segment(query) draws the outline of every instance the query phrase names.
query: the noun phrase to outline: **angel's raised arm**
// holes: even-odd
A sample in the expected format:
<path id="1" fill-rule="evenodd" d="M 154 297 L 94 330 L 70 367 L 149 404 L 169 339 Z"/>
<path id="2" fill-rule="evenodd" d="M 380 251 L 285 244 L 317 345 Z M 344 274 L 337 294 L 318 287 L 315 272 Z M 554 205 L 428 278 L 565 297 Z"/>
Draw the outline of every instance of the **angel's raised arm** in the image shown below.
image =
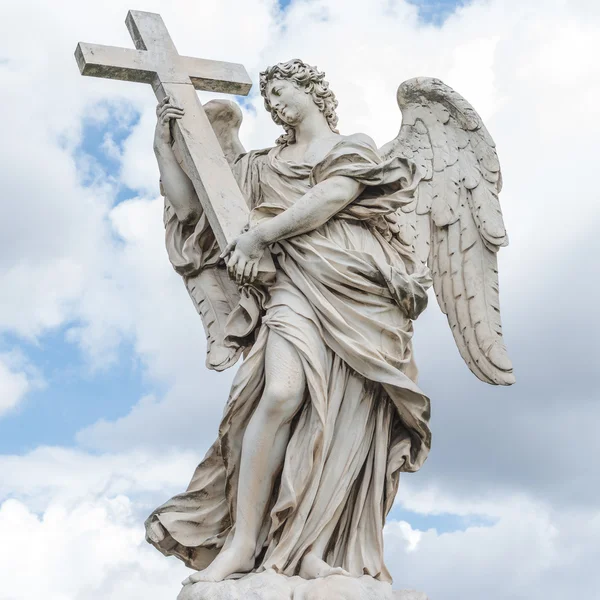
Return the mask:
<path id="1" fill-rule="evenodd" d="M 170 261 L 177 272 L 182 276 L 188 292 L 202 320 L 207 338 L 207 367 L 216 370 L 223 370 L 234 364 L 242 351 L 240 347 L 225 344 L 225 325 L 232 310 L 239 302 L 240 295 L 236 284 L 229 279 L 227 272 L 219 258 L 220 251 L 191 181 L 184 170 L 184 163 L 172 142 L 169 124 L 172 119 L 180 118 L 184 112 L 178 107 L 171 105 L 168 100 L 157 107 L 157 123 L 155 137 L 155 151 L 161 175 L 161 192 L 165 198 L 165 213 L 164 217 L 166 232 L 165 241 Z M 206 104 L 204 108 L 227 159 L 230 164 L 245 150 L 239 140 L 238 133 L 242 118 L 241 110 L 233 101 L 215 100 Z"/>

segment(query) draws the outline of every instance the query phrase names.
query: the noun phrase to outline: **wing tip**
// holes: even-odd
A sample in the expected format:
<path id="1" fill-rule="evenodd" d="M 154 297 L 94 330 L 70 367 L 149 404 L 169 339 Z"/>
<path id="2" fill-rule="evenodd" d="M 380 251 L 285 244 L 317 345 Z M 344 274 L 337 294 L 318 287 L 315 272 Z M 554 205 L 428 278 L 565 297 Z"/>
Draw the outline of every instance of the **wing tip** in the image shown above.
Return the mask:
<path id="1" fill-rule="evenodd" d="M 499 341 L 496 341 L 485 355 L 493 368 L 491 374 L 492 384 L 507 386 L 514 384 L 516 380 L 514 375 L 512 362 L 509 357 L 505 345 Z"/>
<path id="2" fill-rule="evenodd" d="M 211 123 L 218 119 L 229 122 L 232 127 L 239 128 L 243 119 L 243 114 L 241 108 L 236 102 L 229 99 L 213 99 L 203 105 L 204 110 L 208 117 Z"/>
<path id="3" fill-rule="evenodd" d="M 510 372 L 504 372 L 496 375 L 497 381 L 493 382 L 497 385 L 506 386 L 510 386 L 517 382 L 514 373 Z"/>
<path id="4" fill-rule="evenodd" d="M 476 376 L 479 379 L 484 383 L 491 385 L 504 386 L 510 386 L 517 382 L 513 371 L 507 372 L 496 370 L 494 373 L 484 372 L 479 373 L 470 367 L 470 369 Z"/>

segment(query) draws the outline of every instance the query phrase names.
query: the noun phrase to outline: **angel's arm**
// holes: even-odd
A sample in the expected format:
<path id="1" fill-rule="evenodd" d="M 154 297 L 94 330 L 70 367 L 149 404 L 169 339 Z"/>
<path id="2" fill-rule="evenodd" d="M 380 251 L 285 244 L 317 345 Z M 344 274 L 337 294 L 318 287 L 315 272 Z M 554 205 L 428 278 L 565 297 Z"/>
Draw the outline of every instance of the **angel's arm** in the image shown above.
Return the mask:
<path id="1" fill-rule="evenodd" d="M 262 222 L 253 230 L 263 244 L 267 246 L 279 241 L 311 231 L 324 224 L 358 197 L 363 191 L 365 186 L 353 179 L 343 176 L 334 176 L 317 184 L 289 208 L 271 219 Z"/>
<path id="2" fill-rule="evenodd" d="M 359 196 L 365 186 L 352 178 L 342 176 L 333 176 L 317 184 L 290 207 L 280 214 L 257 225 L 231 242 L 222 253 L 223 258 L 229 255 L 227 266 L 231 276 L 240 284 L 254 281 L 257 277 L 259 263 L 267 247 L 273 243 L 311 231 L 324 224 Z"/>
<path id="3" fill-rule="evenodd" d="M 170 98 L 166 97 L 157 107 L 157 120 L 154 141 L 154 151 L 158 163 L 164 194 L 172 205 L 178 220 L 183 223 L 191 224 L 197 221 L 201 213 L 201 205 L 190 179 L 183 170 L 176 157 L 173 149 L 169 122 L 173 119 L 180 119 L 184 111 L 170 103 Z"/>

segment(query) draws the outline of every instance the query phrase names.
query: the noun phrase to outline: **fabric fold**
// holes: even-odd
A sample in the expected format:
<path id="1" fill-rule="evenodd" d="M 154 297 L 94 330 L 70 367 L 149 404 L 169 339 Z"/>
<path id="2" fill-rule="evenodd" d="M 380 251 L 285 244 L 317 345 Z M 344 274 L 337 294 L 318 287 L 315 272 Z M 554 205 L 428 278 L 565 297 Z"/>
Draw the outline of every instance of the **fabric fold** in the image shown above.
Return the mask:
<path id="1" fill-rule="evenodd" d="M 248 346 L 247 354 L 236 375 L 219 430 L 219 437 L 198 467 L 187 490 L 158 508 L 147 520 L 148 540 L 164 553 L 174 555 L 196 570 L 207 566 L 233 539 L 244 433 L 261 398 L 265 383 L 265 351 L 270 334 L 284 337 L 298 353 L 307 384 L 304 404 L 296 416 L 272 500 L 265 513 L 257 546 L 256 570 L 270 568 L 287 575 L 296 575 L 303 557 L 315 544 L 327 541 L 324 560 L 333 566 L 340 566 L 356 576 L 367 574 L 385 581 L 391 580 L 383 560 L 383 527 L 397 490 L 400 472 L 419 470 L 430 449 L 429 400 L 416 384 L 417 373 L 412 352 L 413 319 L 425 308 L 430 280 L 427 272 L 412 272 L 403 256 L 372 226 L 372 220 L 411 201 L 419 175 L 414 165 L 402 159 L 382 160 L 369 137 L 359 135 L 343 137 L 317 166 L 281 160 L 281 147 L 242 155 L 235 163 L 234 171 L 251 207 L 250 226 L 286 210 L 313 186 L 333 176 L 352 177 L 365 185 L 365 191 L 353 203 L 318 229 L 274 244 L 271 249 L 276 266 L 276 278 L 268 290 L 242 289 L 239 302 L 227 320 L 228 343 Z M 191 233 L 173 224 L 172 250 L 180 257 L 179 270 L 199 268 L 214 258 L 210 237 L 192 239 L 205 224 L 199 222 Z"/>

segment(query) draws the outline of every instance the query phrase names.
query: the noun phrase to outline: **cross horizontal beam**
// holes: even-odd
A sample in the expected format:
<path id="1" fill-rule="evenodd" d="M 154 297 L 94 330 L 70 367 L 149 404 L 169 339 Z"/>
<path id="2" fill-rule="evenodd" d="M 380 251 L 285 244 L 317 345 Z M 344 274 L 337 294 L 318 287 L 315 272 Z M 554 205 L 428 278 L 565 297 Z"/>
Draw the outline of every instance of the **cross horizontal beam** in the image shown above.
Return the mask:
<path id="1" fill-rule="evenodd" d="M 169 95 L 173 103 L 184 108 L 185 115 L 172 123 L 176 149 L 183 162 L 183 167 L 191 180 L 221 249 L 238 235 L 247 223 L 249 209 L 221 149 L 220 144 L 198 98 L 195 89 L 247 95 L 252 85 L 245 68 L 240 64 L 180 56 L 160 15 L 141 11 L 129 11 L 126 22 L 136 49 L 123 48 L 83 43 L 78 44 L 75 54 L 82 75 L 151 84 L 158 101 Z"/>
<path id="2" fill-rule="evenodd" d="M 157 76 L 157 65 L 148 51 L 123 48 L 95 44 L 79 43 L 74 53 L 81 75 L 152 84 Z M 178 55 L 179 68 L 197 90 L 244 95 L 248 94 L 253 84 L 242 64 L 232 63 Z"/>
<path id="3" fill-rule="evenodd" d="M 81 75 L 152 84 L 156 76 L 156 65 L 147 51 L 143 51 L 95 44 L 79 43 L 76 48 L 75 56 Z"/>

